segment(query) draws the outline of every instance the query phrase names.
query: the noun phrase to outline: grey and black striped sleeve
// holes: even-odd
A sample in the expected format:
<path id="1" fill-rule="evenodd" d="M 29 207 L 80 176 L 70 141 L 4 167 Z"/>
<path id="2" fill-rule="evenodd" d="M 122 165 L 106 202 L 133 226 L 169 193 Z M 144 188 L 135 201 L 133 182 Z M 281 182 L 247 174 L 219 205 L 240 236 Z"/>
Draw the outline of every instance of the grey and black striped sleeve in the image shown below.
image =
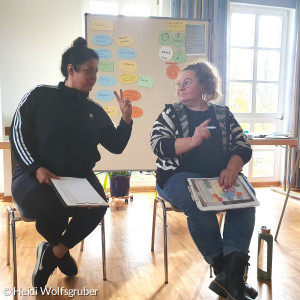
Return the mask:
<path id="1" fill-rule="evenodd" d="M 159 116 L 153 126 L 151 134 L 151 147 L 155 155 L 163 159 L 171 159 L 176 156 L 175 151 L 175 143 L 176 139 L 175 134 L 175 125 L 172 120 L 170 116 L 170 108 L 166 108 Z"/>
<path id="2" fill-rule="evenodd" d="M 252 154 L 251 144 L 249 142 L 241 127 L 231 112 L 229 112 L 230 120 L 230 122 L 231 142 L 230 154 L 233 155 L 235 154 L 239 156 L 243 159 L 244 164 L 248 163 L 250 161 Z"/>

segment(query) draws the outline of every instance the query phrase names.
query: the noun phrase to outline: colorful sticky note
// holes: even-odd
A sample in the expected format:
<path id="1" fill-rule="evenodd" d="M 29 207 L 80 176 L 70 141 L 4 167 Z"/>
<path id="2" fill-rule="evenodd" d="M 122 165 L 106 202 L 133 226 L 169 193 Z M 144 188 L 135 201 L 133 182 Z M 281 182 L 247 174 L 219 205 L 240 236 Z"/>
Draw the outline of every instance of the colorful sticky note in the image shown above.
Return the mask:
<path id="1" fill-rule="evenodd" d="M 106 60 L 111 58 L 112 56 L 113 55 L 111 50 L 103 48 L 99 48 L 101 49 L 95 49 L 95 51 L 98 56 L 99 60 Z"/>
<path id="2" fill-rule="evenodd" d="M 184 50 L 182 49 L 176 49 L 173 54 L 173 60 L 178 63 L 181 64 L 179 63 L 184 63 L 186 61 L 187 57 L 187 56 Z"/>
<path id="3" fill-rule="evenodd" d="M 142 116 L 143 115 L 143 111 L 140 107 L 134 106 L 132 106 L 132 118 L 138 118 Z"/>
<path id="4" fill-rule="evenodd" d="M 162 31 L 159 35 L 159 43 L 162 45 L 169 45 L 171 43 L 172 37 L 170 33 L 171 32 L 166 31 Z"/>
<path id="5" fill-rule="evenodd" d="M 113 30 L 114 26 L 114 25 L 113 21 L 109 20 L 94 20 L 92 23 L 92 30 L 96 31 L 99 30 Z"/>
<path id="6" fill-rule="evenodd" d="M 114 99 L 115 97 L 114 93 L 112 92 L 114 91 L 108 90 L 101 90 L 96 93 L 96 98 L 101 101 L 110 101 Z"/>
<path id="7" fill-rule="evenodd" d="M 112 61 L 99 61 L 98 66 L 99 71 L 108 72 L 113 72 L 114 70 L 114 62 Z"/>
<path id="8" fill-rule="evenodd" d="M 118 106 L 103 106 L 103 108 L 107 114 L 111 117 L 114 116 L 118 116 L 119 114 L 118 110 Z"/>
<path id="9" fill-rule="evenodd" d="M 117 36 L 116 41 L 117 44 L 123 47 L 129 46 L 134 44 L 135 40 L 136 39 L 132 36 L 127 34 L 125 34 Z"/>
<path id="10" fill-rule="evenodd" d="M 113 40 L 111 36 L 101 34 L 99 35 L 95 35 L 93 38 L 93 43 L 99 46 L 107 46 L 111 44 Z"/>
<path id="11" fill-rule="evenodd" d="M 122 83 L 127 84 L 131 84 L 137 82 L 138 78 L 138 76 L 136 74 L 132 73 L 125 73 L 120 75 L 119 80 Z"/>
<path id="12" fill-rule="evenodd" d="M 123 95 L 124 97 L 129 99 L 131 101 L 137 101 L 141 99 L 141 93 L 136 90 L 131 89 L 123 91 Z"/>
<path id="13" fill-rule="evenodd" d="M 168 30 L 177 31 L 185 31 L 186 27 L 187 21 L 169 21 L 168 24 Z"/>
<path id="14" fill-rule="evenodd" d="M 178 65 L 176 64 L 178 63 L 171 63 L 167 68 L 166 73 L 168 77 L 168 78 L 172 79 L 176 79 L 180 71 L 180 69 Z"/>
<path id="15" fill-rule="evenodd" d="M 178 32 L 172 35 L 172 43 L 175 47 L 180 48 L 178 47 L 183 47 L 185 44 L 185 35 L 182 33 L 180 32 Z"/>
<path id="16" fill-rule="evenodd" d="M 98 77 L 97 80 L 98 83 L 103 86 L 108 87 L 114 86 L 117 82 L 117 80 L 114 76 L 108 75 L 102 75 Z"/>
<path id="17" fill-rule="evenodd" d="M 124 48 L 120 48 L 117 52 L 117 55 L 122 59 L 131 59 L 135 57 L 136 57 L 137 53 L 135 52 L 137 51 L 131 48 L 122 47 Z"/>
<path id="18" fill-rule="evenodd" d="M 154 79 L 155 78 L 151 76 L 139 75 L 138 80 L 138 85 L 143 87 L 152 88 L 153 88 Z"/>
<path id="19" fill-rule="evenodd" d="M 137 70 L 138 68 L 138 66 L 136 62 L 132 60 L 121 60 L 119 63 L 119 67 L 122 71 L 127 72 L 133 72 Z"/>
<path id="20" fill-rule="evenodd" d="M 164 46 L 159 49 L 159 57 L 163 60 L 167 61 L 172 59 L 173 55 L 173 51 L 171 47 L 169 46 Z"/>

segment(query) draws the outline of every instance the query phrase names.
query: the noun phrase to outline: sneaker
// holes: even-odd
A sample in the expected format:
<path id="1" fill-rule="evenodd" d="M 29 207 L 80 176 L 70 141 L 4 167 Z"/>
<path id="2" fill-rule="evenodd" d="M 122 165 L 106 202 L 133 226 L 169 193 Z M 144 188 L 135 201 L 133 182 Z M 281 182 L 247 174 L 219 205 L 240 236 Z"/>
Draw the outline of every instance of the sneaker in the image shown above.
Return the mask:
<path id="1" fill-rule="evenodd" d="M 77 263 L 76 262 L 74 258 L 70 255 L 69 250 L 61 259 L 57 259 L 57 265 L 61 272 L 67 276 L 72 277 L 77 275 L 78 271 Z"/>
<path id="2" fill-rule="evenodd" d="M 57 266 L 57 260 L 52 250 L 52 246 L 47 242 L 41 242 L 38 247 L 37 250 L 37 256 L 36 265 L 33 272 L 32 279 L 32 283 L 33 287 L 40 289 L 44 288 L 47 283 L 48 279 L 53 272 Z"/>

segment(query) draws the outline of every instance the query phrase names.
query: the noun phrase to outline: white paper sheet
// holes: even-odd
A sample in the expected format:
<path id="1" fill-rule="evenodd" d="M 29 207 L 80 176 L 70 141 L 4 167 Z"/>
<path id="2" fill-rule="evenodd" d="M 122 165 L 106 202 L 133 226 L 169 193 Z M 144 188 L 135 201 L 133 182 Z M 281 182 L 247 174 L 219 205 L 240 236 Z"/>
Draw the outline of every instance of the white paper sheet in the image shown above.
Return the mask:
<path id="1" fill-rule="evenodd" d="M 52 185 L 55 191 L 62 201 L 65 206 L 108 206 L 108 204 L 96 191 L 88 181 L 84 178 L 64 177 L 60 177 L 60 179 L 55 179 L 51 178 Z"/>

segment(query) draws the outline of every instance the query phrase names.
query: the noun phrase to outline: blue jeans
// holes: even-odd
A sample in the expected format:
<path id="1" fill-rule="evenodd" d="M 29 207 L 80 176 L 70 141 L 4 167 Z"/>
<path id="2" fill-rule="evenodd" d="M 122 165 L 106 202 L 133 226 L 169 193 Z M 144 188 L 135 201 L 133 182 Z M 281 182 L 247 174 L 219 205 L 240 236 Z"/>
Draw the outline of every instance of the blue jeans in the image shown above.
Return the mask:
<path id="1" fill-rule="evenodd" d="M 209 264 L 213 264 L 213 258 L 221 254 L 225 256 L 233 252 L 242 252 L 248 255 L 250 242 L 253 232 L 255 220 L 255 207 L 227 210 L 225 218 L 223 237 L 221 235 L 215 211 L 200 211 L 195 203 L 192 199 L 190 193 L 187 188 L 187 178 L 202 178 L 201 174 L 185 172 L 181 172 L 173 175 L 164 185 L 162 190 L 157 184 L 158 194 L 184 212 L 187 217 L 188 228 L 191 236 L 198 249 L 205 259 Z M 249 182 L 247 181 L 252 190 L 253 189 Z"/>

